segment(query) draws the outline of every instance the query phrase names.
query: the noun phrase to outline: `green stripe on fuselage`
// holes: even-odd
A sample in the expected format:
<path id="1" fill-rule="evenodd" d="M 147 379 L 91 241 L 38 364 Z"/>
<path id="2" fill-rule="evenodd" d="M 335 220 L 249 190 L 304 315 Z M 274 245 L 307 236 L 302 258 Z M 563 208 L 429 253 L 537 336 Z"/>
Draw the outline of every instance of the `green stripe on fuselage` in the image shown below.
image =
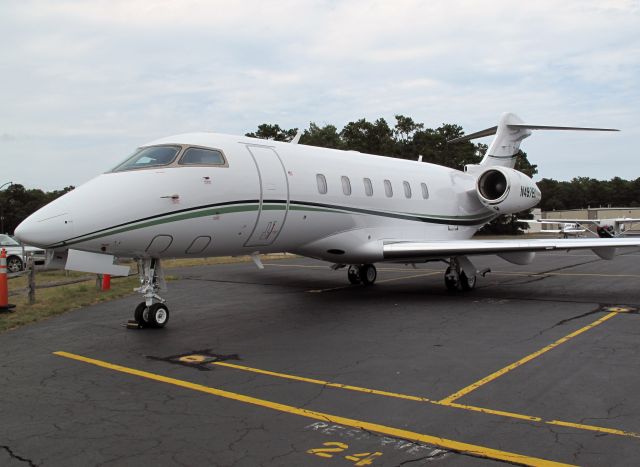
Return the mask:
<path id="1" fill-rule="evenodd" d="M 152 220 L 142 222 L 138 221 L 132 221 L 125 226 L 102 230 L 93 234 L 88 234 L 50 246 L 50 248 L 65 246 L 144 228 L 179 221 L 217 215 L 257 211 L 261 208 L 258 203 L 240 203 L 238 204 L 203 209 L 195 208 L 191 211 L 178 214 L 169 213 Z M 289 210 L 296 211 L 367 215 L 395 218 L 417 222 L 436 223 L 441 224 L 445 221 L 453 225 L 458 224 L 470 225 L 469 222 L 475 221 L 479 224 L 490 221 L 494 216 L 485 214 L 478 215 L 448 216 L 429 215 L 401 212 L 378 211 L 370 209 L 354 208 L 346 206 L 313 206 L 302 202 L 290 201 Z M 262 205 L 262 210 L 266 211 L 287 210 L 286 201 L 277 202 L 265 201 Z"/>

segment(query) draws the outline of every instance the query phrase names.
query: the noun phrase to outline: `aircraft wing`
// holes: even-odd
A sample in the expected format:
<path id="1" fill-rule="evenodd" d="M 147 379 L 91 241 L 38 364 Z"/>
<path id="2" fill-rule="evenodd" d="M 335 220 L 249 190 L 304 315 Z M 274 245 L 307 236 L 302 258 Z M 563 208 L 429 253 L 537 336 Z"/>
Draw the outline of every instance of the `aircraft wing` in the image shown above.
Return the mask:
<path id="1" fill-rule="evenodd" d="M 640 238 L 612 238 L 608 239 L 596 238 L 586 239 L 541 239 L 519 240 L 515 239 L 503 240 L 465 240 L 412 242 L 406 241 L 385 241 L 383 245 L 383 256 L 385 260 L 394 261 L 414 261 L 445 258 L 460 256 L 486 255 L 493 254 L 498 255 L 509 261 L 519 264 L 526 264 L 525 259 L 527 254 L 543 251 L 589 249 L 599 256 L 604 259 L 612 259 L 620 248 L 640 248 Z"/>

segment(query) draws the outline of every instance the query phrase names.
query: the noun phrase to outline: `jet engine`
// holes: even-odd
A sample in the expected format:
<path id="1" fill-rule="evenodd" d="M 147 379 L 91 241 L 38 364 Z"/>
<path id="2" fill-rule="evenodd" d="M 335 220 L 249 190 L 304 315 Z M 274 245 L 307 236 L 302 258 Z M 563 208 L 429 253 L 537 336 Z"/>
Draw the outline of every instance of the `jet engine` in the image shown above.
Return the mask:
<path id="1" fill-rule="evenodd" d="M 476 189 L 479 200 L 482 204 L 502 214 L 508 214 L 522 211 L 533 207 L 539 203 L 541 199 L 541 194 L 539 189 L 530 177 L 516 170 L 510 168 L 494 166 L 486 169 L 477 176 Z"/>

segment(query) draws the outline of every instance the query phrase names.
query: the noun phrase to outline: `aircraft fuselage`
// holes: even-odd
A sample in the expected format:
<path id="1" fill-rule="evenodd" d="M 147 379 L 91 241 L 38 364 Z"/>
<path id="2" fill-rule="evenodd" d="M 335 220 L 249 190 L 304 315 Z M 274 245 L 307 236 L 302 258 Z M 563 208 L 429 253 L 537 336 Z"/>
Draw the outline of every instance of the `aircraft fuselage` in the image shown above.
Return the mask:
<path id="1" fill-rule="evenodd" d="M 336 262 L 373 262 L 382 260 L 382 243 L 385 239 L 428 240 L 468 239 L 496 214 L 478 201 L 474 176 L 438 165 L 358 153 L 210 133 L 195 133 L 161 139 L 144 146 L 180 145 L 180 155 L 188 147 L 213 148 L 224 154 L 226 164 L 219 166 L 180 166 L 176 161 L 166 166 L 105 173 L 70 192 L 34 214 L 22 227 L 29 231 L 28 242 L 48 248 L 70 248 L 127 257 L 193 257 L 289 251 Z"/>

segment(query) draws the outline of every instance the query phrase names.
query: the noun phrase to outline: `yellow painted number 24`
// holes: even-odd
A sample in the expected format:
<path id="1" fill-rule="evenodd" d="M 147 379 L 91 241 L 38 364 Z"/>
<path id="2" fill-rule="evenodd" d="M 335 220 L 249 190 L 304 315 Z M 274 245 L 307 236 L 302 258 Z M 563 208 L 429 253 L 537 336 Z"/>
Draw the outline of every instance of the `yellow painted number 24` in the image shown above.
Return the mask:
<path id="1" fill-rule="evenodd" d="M 334 454 L 341 453 L 348 449 L 348 445 L 340 442 L 325 442 L 322 448 L 317 448 L 309 449 L 306 453 L 325 458 L 330 458 L 334 457 Z M 356 453 L 344 456 L 345 459 L 354 462 L 354 466 L 367 466 L 372 464 L 375 458 L 382 456 L 381 452 L 370 453 L 369 451 L 364 453 Z"/>

